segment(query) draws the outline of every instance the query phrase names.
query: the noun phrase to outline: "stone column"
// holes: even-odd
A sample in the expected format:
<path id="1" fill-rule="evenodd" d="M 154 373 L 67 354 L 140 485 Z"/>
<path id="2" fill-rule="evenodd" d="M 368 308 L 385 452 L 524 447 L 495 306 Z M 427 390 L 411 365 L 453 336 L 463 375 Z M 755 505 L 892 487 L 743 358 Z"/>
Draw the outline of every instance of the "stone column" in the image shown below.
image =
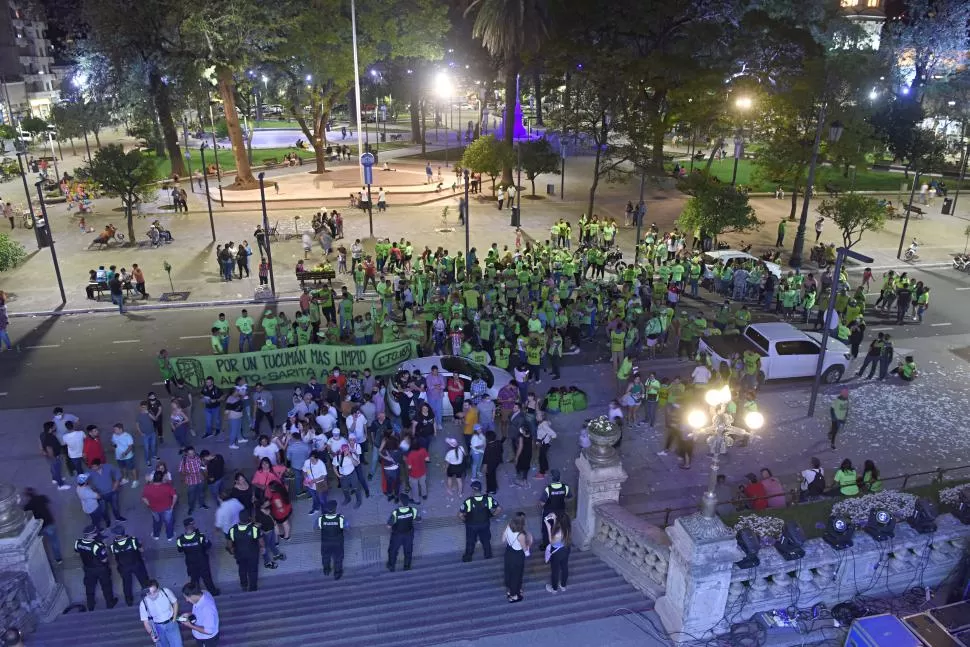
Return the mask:
<path id="1" fill-rule="evenodd" d="M 695 514 L 677 519 L 666 531 L 672 543 L 665 595 L 657 600 L 655 609 L 672 640 L 678 645 L 697 640 L 705 640 L 724 630 L 714 624 L 724 616 L 734 563 L 744 557 L 737 545 L 735 534 L 718 518 L 706 518 L 697 512 Z"/>
<path id="2" fill-rule="evenodd" d="M 605 466 L 594 466 L 583 452 L 575 461 L 579 474 L 576 494 L 577 498 L 577 512 L 572 528 L 574 545 L 578 546 L 580 550 L 588 550 L 597 533 L 596 506 L 601 503 L 618 503 L 621 486 L 628 477 L 618 459 L 612 464 Z"/>
<path id="3" fill-rule="evenodd" d="M 67 608 L 69 601 L 65 588 L 54 579 L 41 534 L 42 522 L 26 515 L 21 511 L 18 497 L 13 487 L 2 485 L 0 489 L 0 572 L 24 572 L 30 580 L 36 592 L 37 615 L 40 622 L 49 622 L 58 616 Z"/>

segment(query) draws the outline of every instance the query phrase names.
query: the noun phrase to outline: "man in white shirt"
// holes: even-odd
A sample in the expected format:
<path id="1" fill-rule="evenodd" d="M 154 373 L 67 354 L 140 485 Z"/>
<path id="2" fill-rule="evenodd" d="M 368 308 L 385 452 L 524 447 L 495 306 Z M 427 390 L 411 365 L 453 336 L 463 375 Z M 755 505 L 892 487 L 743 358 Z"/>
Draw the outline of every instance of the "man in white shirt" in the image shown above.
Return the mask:
<path id="1" fill-rule="evenodd" d="M 328 476 L 328 469 L 322 457 L 322 453 L 316 450 L 311 452 L 310 457 L 304 463 L 302 468 L 305 480 L 313 484 L 309 488 L 313 501 L 311 509 L 308 514 L 312 516 L 318 512 L 323 512 L 323 507 L 327 500 L 327 494 L 328 486 L 327 482 Z M 320 487 L 316 485 L 322 483 Z"/>
<path id="2" fill-rule="evenodd" d="M 333 428 L 331 431 L 331 437 L 327 442 L 327 449 L 332 457 L 338 456 L 344 447 L 348 444 L 346 439 L 342 438 L 340 432 L 339 428 Z"/>
<path id="3" fill-rule="evenodd" d="M 215 526 L 221 530 L 223 534 L 227 534 L 231 528 L 239 522 L 239 512 L 244 509 L 243 504 L 237 499 L 229 495 L 228 492 L 220 492 L 219 495 L 220 502 L 215 514 Z"/>
<path id="4" fill-rule="evenodd" d="M 711 372 L 705 363 L 700 363 L 693 371 L 691 377 L 692 383 L 696 385 L 707 385 L 711 378 Z"/>
<path id="5" fill-rule="evenodd" d="M 147 591 L 139 605 L 139 614 L 147 633 L 151 636 L 158 636 L 155 644 L 161 647 L 183 647 L 179 626 L 176 620 L 178 612 L 178 602 L 176 597 L 170 589 L 161 587 L 156 580 L 150 580 Z"/>
<path id="6" fill-rule="evenodd" d="M 336 418 L 330 415 L 329 411 L 319 414 L 315 419 L 317 424 L 324 432 L 328 434 L 335 428 Z"/>
<path id="7" fill-rule="evenodd" d="M 190 583 L 183 586 L 182 595 L 192 606 L 192 614 L 195 620 L 190 622 L 187 617 L 179 620 L 181 624 L 191 630 L 197 646 L 202 647 L 214 647 L 218 644 L 219 624 L 219 616 L 217 607 L 213 597 L 209 592 L 203 591 L 197 586 Z"/>
<path id="8" fill-rule="evenodd" d="M 356 501 L 353 507 L 358 508 L 362 505 L 361 491 L 354 487 L 355 483 L 355 475 L 356 469 L 359 464 L 359 458 L 351 449 L 350 444 L 344 444 L 339 453 L 333 455 L 332 463 L 339 476 L 339 483 L 344 495 L 343 505 L 351 502 L 351 494 L 355 495 Z"/>
<path id="9" fill-rule="evenodd" d="M 65 423 L 66 431 L 63 437 L 63 442 L 67 451 L 68 460 L 71 466 L 68 470 L 79 474 L 84 473 L 83 449 L 84 441 L 86 436 L 84 431 L 74 428 L 74 423 L 70 421 Z"/>
<path id="10" fill-rule="evenodd" d="M 346 426 L 349 436 L 353 436 L 359 445 L 364 445 L 366 442 L 366 426 L 367 422 L 365 416 L 360 412 L 359 407 L 355 407 L 352 414 L 345 419 Z"/>

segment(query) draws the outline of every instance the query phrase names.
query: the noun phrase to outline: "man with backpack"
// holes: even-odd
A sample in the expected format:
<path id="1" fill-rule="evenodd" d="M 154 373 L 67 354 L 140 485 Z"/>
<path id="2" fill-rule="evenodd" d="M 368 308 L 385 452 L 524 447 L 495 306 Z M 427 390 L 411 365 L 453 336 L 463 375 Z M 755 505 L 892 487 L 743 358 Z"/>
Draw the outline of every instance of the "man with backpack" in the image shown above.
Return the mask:
<path id="1" fill-rule="evenodd" d="M 812 457 L 810 462 L 811 468 L 802 471 L 800 484 L 799 501 L 803 502 L 819 498 L 824 495 L 825 487 L 825 481 L 824 472 L 820 460 L 816 457 Z"/>

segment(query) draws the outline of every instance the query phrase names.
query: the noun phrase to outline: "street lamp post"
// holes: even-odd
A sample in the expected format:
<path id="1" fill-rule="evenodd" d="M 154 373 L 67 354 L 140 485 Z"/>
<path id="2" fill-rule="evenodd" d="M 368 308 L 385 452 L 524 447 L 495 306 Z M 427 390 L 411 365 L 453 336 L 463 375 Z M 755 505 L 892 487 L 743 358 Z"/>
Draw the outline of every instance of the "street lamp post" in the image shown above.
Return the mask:
<path id="1" fill-rule="evenodd" d="M 694 430 L 694 434 L 711 436 L 711 449 L 713 453 L 708 488 L 702 497 L 702 515 L 710 519 L 716 517 L 717 499 L 716 487 L 720 464 L 720 455 L 726 452 L 727 447 L 732 445 L 736 437 L 747 437 L 764 425 L 764 417 L 757 411 L 750 411 L 745 414 L 745 427 L 734 426 L 734 416 L 727 411 L 731 398 L 730 386 L 725 386 L 719 389 L 708 390 L 705 394 L 705 401 L 710 410 L 710 415 L 701 410 L 694 410 L 688 414 L 688 423 Z"/>
<path id="2" fill-rule="evenodd" d="M 60 176 L 58 167 L 57 162 L 57 155 L 54 146 L 53 137 L 52 133 L 48 129 L 47 135 L 49 142 L 51 151 L 51 155 L 54 166 L 55 174 L 55 182 L 60 182 Z"/>
<path id="3" fill-rule="evenodd" d="M 26 172 L 24 160 L 21 157 L 22 154 L 25 158 L 27 156 L 27 152 L 18 150 L 16 154 L 20 168 L 21 175 L 28 207 L 32 222 L 34 222 L 36 227 L 36 219 L 32 204 L 32 200 L 26 177 Z M 38 239 L 38 250 L 42 247 Z"/>
<path id="4" fill-rule="evenodd" d="M 42 227 L 50 247 L 52 260 L 59 289 L 62 301 L 62 306 L 66 304 L 66 295 L 63 281 L 56 253 L 54 240 L 53 239 L 49 219 L 47 215 L 43 191 L 43 179 L 35 184 L 39 198 L 39 202 L 42 213 L 43 223 Z M 35 218 L 35 228 L 40 225 Z"/>
<path id="5" fill-rule="evenodd" d="M 635 260 L 634 265 L 638 265 L 640 259 L 642 227 L 643 218 L 639 213 L 639 205 L 644 204 L 645 174 L 646 168 L 642 167 L 641 172 L 639 198 L 638 207 L 635 212 L 636 224 L 635 253 Z"/>
<path id="6" fill-rule="evenodd" d="M 801 268 L 802 259 L 810 202 L 814 195 L 814 184 L 820 144 L 826 116 L 827 107 L 824 103 L 820 108 L 806 185 L 799 222 L 789 263 L 790 267 Z M 841 123 L 837 121 L 830 124 L 829 141 L 833 143 L 837 142 L 840 138 L 844 129 Z"/>
<path id="7" fill-rule="evenodd" d="M 191 157 L 188 145 L 188 121 L 183 116 L 183 148 L 185 152 L 184 154 L 187 166 L 187 171 L 190 187 L 193 193 L 195 192 L 194 185 L 192 178 Z"/>
<path id="8" fill-rule="evenodd" d="M 258 178 L 260 189 L 260 194 L 264 233 L 263 237 L 265 245 L 267 258 L 267 262 L 269 266 L 269 275 L 271 291 L 275 297 L 275 280 L 272 260 L 270 236 L 269 235 L 270 230 L 266 205 L 264 180 L 265 172 L 259 172 Z"/>
<path id="9" fill-rule="evenodd" d="M 213 155 L 215 159 L 216 170 L 220 196 L 220 205 L 224 207 L 223 193 L 221 177 L 221 169 L 218 155 L 218 151 L 216 139 L 214 116 L 212 105 L 212 101 L 209 102 L 210 121 L 212 126 L 212 141 Z"/>
<path id="10" fill-rule="evenodd" d="M 453 93 L 453 85 L 446 71 L 441 71 L 436 75 L 435 82 L 435 92 L 440 99 L 444 99 L 448 101 L 450 106 Z M 443 118 L 445 136 L 445 166 L 448 166 L 449 137 L 450 129 L 447 120 Z M 437 113 L 435 118 L 436 126 L 436 142 L 437 140 Z M 436 113 L 439 111 L 436 106 Z"/>
<path id="11" fill-rule="evenodd" d="M 205 193 L 207 204 L 213 243 L 216 241 L 216 235 L 215 231 L 210 192 L 208 182 L 208 174 L 205 159 L 204 151 L 207 145 L 204 141 L 200 146 L 201 161 L 202 167 L 202 174 L 204 183 Z"/>
<path id="12" fill-rule="evenodd" d="M 959 173 L 959 177 L 951 209 L 950 214 L 955 216 L 957 204 L 959 198 L 961 187 L 965 179 L 968 160 L 968 156 L 970 156 L 970 141 L 966 137 L 966 119 L 961 128 L 961 144 L 963 145 L 961 153 L 961 160 Z"/>
<path id="13" fill-rule="evenodd" d="M 734 160 L 731 185 L 735 187 L 739 160 L 744 155 L 743 122 L 743 118 L 741 124 L 738 130 L 738 134 L 735 138 L 734 155 Z M 735 101 L 735 105 L 740 111 L 744 112 L 750 109 L 753 104 L 751 97 L 740 97 Z"/>
<path id="14" fill-rule="evenodd" d="M 469 261 L 470 241 L 470 227 L 469 223 L 470 213 L 469 190 L 470 173 L 467 168 L 463 169 L 464 187 L 465 211 L 464 215 L 465 233 L 465 248 L 466 270 L 466 276 L 470 275 L 471 266 Z"/>

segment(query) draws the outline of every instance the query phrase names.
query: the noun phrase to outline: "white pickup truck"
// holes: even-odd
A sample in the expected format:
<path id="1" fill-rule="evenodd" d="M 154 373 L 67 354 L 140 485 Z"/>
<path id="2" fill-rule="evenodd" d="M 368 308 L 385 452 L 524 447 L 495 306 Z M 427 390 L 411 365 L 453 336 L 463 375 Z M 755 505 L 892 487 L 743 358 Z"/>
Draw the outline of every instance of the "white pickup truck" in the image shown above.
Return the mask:
<path id="1" fill-rule="evenodd" d="M 740 355 L 746 350 L 753 350 L 761 356 L 761 371 L 759 381 L 779 379 L 811 377 L 815 375 L 821 343 L 821 333 L 803 332 L 786 322 L 750 324 L 738 336 L 715 336 L 702 338 L 699 343 L 699 351 L 711 355 L 711 366 L 717 371 L 735 353 Z M 822 380 L 826 383 L 837 383 L 848 369 L 850 361 L 849 348 L 842 342 L 830 336 L 827 341 L 827 347 L 822 369 Z"/>

